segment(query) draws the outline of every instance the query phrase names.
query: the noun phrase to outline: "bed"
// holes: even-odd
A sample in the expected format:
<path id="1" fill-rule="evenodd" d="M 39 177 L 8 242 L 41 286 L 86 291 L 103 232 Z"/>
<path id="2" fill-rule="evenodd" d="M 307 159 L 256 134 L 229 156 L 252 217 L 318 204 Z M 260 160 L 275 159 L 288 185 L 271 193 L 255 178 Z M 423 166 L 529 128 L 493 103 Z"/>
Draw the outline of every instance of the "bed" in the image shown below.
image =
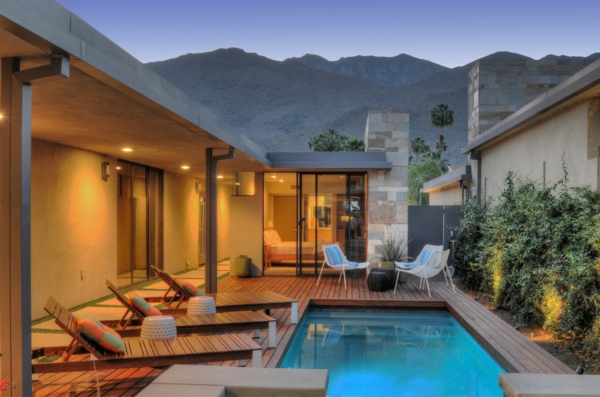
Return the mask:
<path id="1" fill-rule="evenodd" d="M 275 263 L 288 262 L 296 263 L 297 245 L 296 241 L 282 241 L 276 230 L 268 230 L 264 232 L 264 244 L 270 246 L 271 261 Z M 301 246 L 302 248 L 302 259 L 308 261 L 314 260 L 315 250 L 315 242 L 302 242 Z M 322 244 L 330 244 L 330 241 L 318 241 L 317 248 L 318 259 L 323 259 L 322 248 Z"/>

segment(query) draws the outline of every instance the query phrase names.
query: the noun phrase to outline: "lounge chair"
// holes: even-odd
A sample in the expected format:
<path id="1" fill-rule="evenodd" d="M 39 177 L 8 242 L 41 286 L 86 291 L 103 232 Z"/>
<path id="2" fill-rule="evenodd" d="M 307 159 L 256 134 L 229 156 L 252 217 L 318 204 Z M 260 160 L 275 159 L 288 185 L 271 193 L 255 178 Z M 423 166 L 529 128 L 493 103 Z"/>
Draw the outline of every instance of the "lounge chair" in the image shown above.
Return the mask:
<path id="1" fill-rule="evenodd" d="M 260 337 L 260 329 L 268 329 L 268 348 L 276 348 L 276 319 L 259 312 L 246 311 L 236 312 L 211 314 L 193 315 L 174 315 L 176 325 L 178 334 L 239 331 L 250 330 L 254 330 L 254 338 Z M 110 325 L 114 325 L 117 331 L 122 337 L 139 336 L 141 332 L 141 327 L 137 326 L 139 322 L 149 315 L 133 305 L 129 299 L 113 284 L 108 280 L 106 280 L 107 287 L 115 294 L 116 298 L 127 310 L 121 319 L 115 322 L 106 322 Z"/>
<path id="2" fill-rule="evenodd" d="M 79 330 L 77 318 L 50 296 L 44 309 L 55 318 L 56 324 L 74 340 L 66 347 L 54 347 L 37 349 L 32 352 L 33 359 L 44 356 L 63 355 L 58 360 L 50 363 L 33 363 L 32 373 L 45 373 L 100 370 L 142 367 L 160 367 L 175 364 L 190 364 L 231 360 L 238 360 L 238 365 L 244 366 L 247 359 L 252 359 L 254 367 L 262 367 L 262 348 L 246 335 L 242 334 L 237 334 L 206 336 L 194 335 L 179 337 L 172 339 L 147 340 L 140 338 L 123 338 L 125 353 L 114 353 L 85 337 Z M 90 353 L 90 359 L 83 359 L 71 360 L 72 355 Z"/>
<path id="3" fill-rule="evenodd" d="M 445 268 L 449 254 L 449 250 L 443 251 L 430 251 L 424 249 L 415 262 L 405 263 L 395 262 L 396 268 L 396 283 L 394 293 L 396 293 L 398 279 L 401 271 L 421 278 L 420 286 L 421 290 L 426 284 L 429 296 L 431 299 L 431 296 L 428 279 L 438 274 Z"/>
<path id="4" fill-rule="evenodd" d="M 348 270 L 367 269 L 367 275 L 368 271 L 369 262 L 365 262 L 361 263 L 348 261 L 341 249 L 337 244 L 332 244 L 330 245 L 323 245 L 324 261 L 316 284 L 318 287 L 325 264 L 334 269 L 341 272 L 340 277 L 340 281 L 343 275 L 345 289 L 347 289 L 345 271 Z"/>
<path id="5" fill-rule="evenodd" d="M 216 308 L 218 313 L 223 312 L 258 310 L 265 310 L 268 316 L 271 309 L 287 308 L 291 308 L 291 315 L 290 320 L 291 324 L 297 324 L 297 317 L 298 301 L 271 291 L 246 291 L 244 292 L 222 292 L 214 294 L 207 294 L 215 299 Z M 185 314 L 184 307 L 189 299 L 194 296 L 187 291 L 170 275 L 164 271 L 154 266 L 151 266 L 156 273 L 168 286 L 167 292 L 160 298 L 144 298 L 150 302 L 159 301 L 172 310 L 162 310 L 163 314 L 175 315 L 176 314 Z M 169 295 L 169 291 L 174 291 L 174 295 Z"/>

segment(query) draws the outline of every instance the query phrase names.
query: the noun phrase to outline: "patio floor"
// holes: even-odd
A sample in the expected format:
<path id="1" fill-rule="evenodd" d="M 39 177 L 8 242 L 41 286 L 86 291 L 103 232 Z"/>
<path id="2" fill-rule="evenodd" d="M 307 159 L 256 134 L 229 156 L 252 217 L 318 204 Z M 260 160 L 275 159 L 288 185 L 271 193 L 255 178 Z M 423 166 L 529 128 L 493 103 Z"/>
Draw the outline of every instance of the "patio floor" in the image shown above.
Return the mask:
<path id="1" fill-rule="evenodd" d="M 300 319 L 311 301 L 315 304 L 335 304 L 358 305 L 367 303 L 371 306 L 393 306 L 445 307 L 477 338 L 500 363 L 512 372 L 559 374 L 565 373 L 572 374 L 572 370 L 488 311 L 461 291 L 457 290 L 455 296 L 443 281 L 430 283 L 432 298 L 418 288 L 418 281 L 414 278 L 399 286 L 396 296 L 391 292 L 370 292 L 364 278 L 350 278 L 347 292 L 336 277 L 326 277 L 317 288 L 315 277 L 267 277 L 244 279 L 229 276 L 219 282 L 219 291 L 253 291 L 270 290 L 298 300 L 298 314 Z M 93 372 L 42 374 L 33 385 L 33 396 L 92 396 L 97 394 L 96 386 L 100 385 L 102 396 L 134 396 L 162 373 L 164 369 L 144 368 L 123 370 L 99 371 L 97 375 Z M 255 339 L 263 348 L 263 367 L 276 367 L 293 335 L 296 325 L 290 325 L 290 309 L 276 309 L 270 315 L 277 319 L 277 349 L 267 349 L 267 332 L 262 330 L 260 339 Z M 215 362 L 208 365 L 235 366 L 235 361 Z"/>

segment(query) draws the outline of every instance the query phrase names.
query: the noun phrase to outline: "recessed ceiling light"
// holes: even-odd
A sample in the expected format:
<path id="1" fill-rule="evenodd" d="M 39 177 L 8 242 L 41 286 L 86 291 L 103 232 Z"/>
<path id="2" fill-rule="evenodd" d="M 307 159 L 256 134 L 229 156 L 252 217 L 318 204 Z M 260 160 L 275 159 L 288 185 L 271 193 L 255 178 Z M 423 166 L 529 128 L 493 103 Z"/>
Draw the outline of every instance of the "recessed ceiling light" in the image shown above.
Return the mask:
<path id="1" fill-rule="evenodd" d="M 1 115 L 0 113 L 0 119 L 4 118 L 3 117 L 2 113 Z"/>
<path id="2" fill-rule="evenodd" d="M 283 179 L 280 179 L 280 182 L 283 182 Z"/>
<path id="3" fill-rule="evenodd" d="M 238 186 L 242 184 L 238 182 L 236 182 L 235 185 L 239 185 Z"/>
<path id="4" fill-rule="evenodd" d="M 272 175 L 274 176 L 270 176 L 274 179 L 276 179 L 276 176 Z"/>
<path id="5" fill-rule="evenodd" d="M 120 149 L 124 152 L 132 152 L 133 150 L 132 148 L 127 147 Z"/>
<path id="6" fill-rule="evenodd" d="M 183 165 L 182 167 L 181 165 L 181 169 L 187 170 L 191 168 L 187 165 Z"/>
<path id="7" fill-rule="evenodd" d="M 217 177 L 218 179 L 222 179 L 225 178 L 221 175 L 218 175 Z"/>
<path id="8" fill-rule="evenodd" d="M 121 170 L 123 168 L 120 166 L 116 166 L 117 171 L 118 170 Z"/>

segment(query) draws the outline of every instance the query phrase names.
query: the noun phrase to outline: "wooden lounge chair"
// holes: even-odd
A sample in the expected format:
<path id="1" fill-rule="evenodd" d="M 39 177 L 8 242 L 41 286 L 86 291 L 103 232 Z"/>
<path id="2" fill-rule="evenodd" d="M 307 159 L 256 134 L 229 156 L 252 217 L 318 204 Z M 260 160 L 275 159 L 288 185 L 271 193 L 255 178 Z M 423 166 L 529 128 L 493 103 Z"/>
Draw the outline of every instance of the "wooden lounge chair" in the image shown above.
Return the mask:
<path id="1" fill-rule="evenodd" d="M 238 360 L 238 365 L 244 366 L 247 359 L 252 359 L 254 367 L 262 367 L 262 348 L 246 335 L 242 334 L 237 334 L 206 336 L 192 335 L 171 339 L 148 340 L 140 338 L 123 338 L 126 352 L 122 354 L 112 353 L 80 334 L 76 317 L 50 296 L 44 309 L 55 318 L 55 322 L 74 340 L 66 347 L 54 347 L 37 349 L 32 352 L 33 359 L 44 356 L 63 355 L 59 360 L 49 363 L 33 363 L 33 373 L 45 373 L 132 368 L 145 366 L 158 367 L 176 364 L 186 364 L 232 360 Z M 90 354 L 90 359 L 73 356 L 86 353 Z"/>
<path id="2" fill-rule="evenodd" d="M 246 291 L 244 292 L 222 292 L 214 294 L 207 294 L 215 299 L 217 312 L 225 312 L 255 310 L 265 310 L 268 316 L 271 309 L 287 308 L 291 308 L 291 324 L 297 324 L 297 311 L 298 305 L 296 300 L 284 296 L 271 291 Z M 184 307 L 191 296 L 169 274 L 154 266 L 151 266 L 156 273 L 168 286 L 167 292 L 161 298 L 144 298 L 150 302 L 160 301 L 171 310 L 160 310 L 165 314 L 172 315 L 185 313 Z M 174 290 L 173 296 L 169 293 Z"/>
<path id="3" fill-rule="evenodd" d="M 276 319 L 259 312 L 245 311 L 239 312 L 195 315 L 174 315 L 176 325 L 178 334 L 221 332 L 254 330 L 254 338 L 260 337 L 260 329 L 268 329 L 268 348 L 276 348 Z M 122 337 L 139 336 L 141 332 L 141 321 L 147 315 L 131 304 L 129 299 L 113 284 L 108 280 L 106 280 L 107 287 L 115 294 L 116 298 L 127 310 L 123 316 L 119 321 L 105 322 L 109 325 L 116 327 L 116 330 Z"/>

